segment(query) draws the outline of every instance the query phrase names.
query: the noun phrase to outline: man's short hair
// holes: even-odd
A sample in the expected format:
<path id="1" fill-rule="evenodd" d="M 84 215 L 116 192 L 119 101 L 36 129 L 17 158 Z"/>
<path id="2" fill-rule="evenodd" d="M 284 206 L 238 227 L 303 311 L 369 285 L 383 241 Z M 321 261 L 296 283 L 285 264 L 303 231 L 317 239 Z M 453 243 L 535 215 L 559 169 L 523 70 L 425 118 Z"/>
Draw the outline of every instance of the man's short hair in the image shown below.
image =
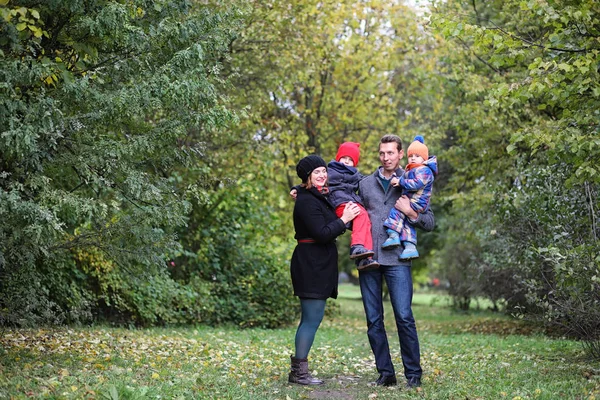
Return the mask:
<path id="1" fill-rule="evenodd" d="M 380 141 L 380 144 L 387 143 L 397 143 L 397 149 L 399 153 L 402 149 L 402 143 L 400 138 L 396 135 L 391 134 L 387 134 L 382 137 Z"/>

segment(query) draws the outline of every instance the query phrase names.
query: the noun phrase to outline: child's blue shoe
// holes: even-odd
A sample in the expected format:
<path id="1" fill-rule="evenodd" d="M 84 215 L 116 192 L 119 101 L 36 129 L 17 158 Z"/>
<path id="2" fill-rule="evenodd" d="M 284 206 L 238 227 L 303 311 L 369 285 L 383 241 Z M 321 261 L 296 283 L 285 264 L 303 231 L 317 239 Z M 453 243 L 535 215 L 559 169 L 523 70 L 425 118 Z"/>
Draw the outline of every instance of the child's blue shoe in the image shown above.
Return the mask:
<path id="1" fill-rule="evenodd" d="M 399 247 L 401 243 L 400 240 L 398 232 L 395 231 L 390 229 L 387 229 L 386 231 L 388 235 L 388 239 L 382 244 L 382 248 L 384 249 L 388 249 L 392 248 Z"/>
<path id="2" fill-rule="evenodd" d="M 419 254 L 414 243 L 408 242 L 403 242 L 404 248 L 402 252 L 399 257 L 400 260 L 407 260 L 414 259 L 419 257 Z"/>

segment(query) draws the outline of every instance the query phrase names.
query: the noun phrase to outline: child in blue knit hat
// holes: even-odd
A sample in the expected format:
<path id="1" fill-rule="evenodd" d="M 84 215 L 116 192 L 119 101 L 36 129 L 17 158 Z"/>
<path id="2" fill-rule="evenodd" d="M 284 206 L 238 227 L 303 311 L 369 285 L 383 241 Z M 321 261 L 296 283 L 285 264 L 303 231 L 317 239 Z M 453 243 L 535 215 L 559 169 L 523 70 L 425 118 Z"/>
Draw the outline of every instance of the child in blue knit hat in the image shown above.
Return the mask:
<path id="1" fill-rule="evenodd" d="M 427 147 L 422 136 L 418 135 L 408 148 L 407 152 L 409 164 L 405 168 L 404 173 L 400 178 L 395 177 L 391 180 L 391 184 L 399 188 L 409 197 L 411 206 L 416 212 L 421 213 L 425 212 L 429 206 L 434 179 L 438 172 L 436 156 L 429 156 Z M 400 261 L 418 258 L 419 254 L 416 248 L 417 241 L 416 230 L 403 213 L 393 207 L 384 225 L 387 229 L 388 239 L 382 244 L 382 248 L 386 249 L 398 247 L 402 244 L 404 248 L 399 257 Z"/>

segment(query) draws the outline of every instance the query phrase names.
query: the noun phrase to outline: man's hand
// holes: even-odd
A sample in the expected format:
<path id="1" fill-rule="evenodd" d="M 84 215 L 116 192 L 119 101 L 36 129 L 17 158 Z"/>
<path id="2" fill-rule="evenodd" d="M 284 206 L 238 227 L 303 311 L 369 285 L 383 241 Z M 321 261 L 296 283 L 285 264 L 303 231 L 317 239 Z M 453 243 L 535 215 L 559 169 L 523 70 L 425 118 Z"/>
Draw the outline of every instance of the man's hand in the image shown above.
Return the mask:
<path id="1" fill-rule="evenodd" d="M 297 196 L 297 191 L 294 187 L 290 192 L 289 195 L 295 200 Z"/>
<path id="2" fill-rule="evenodd" d="M 399 198 L 395 204 L 395 208 L 402 212 L 405 215 L 411 220 L 415 221 L 418 217 L 418 213 L 414 210 L 412 208 L 410 204 L 410 199 L 405 195 L 404 195 Z"/>

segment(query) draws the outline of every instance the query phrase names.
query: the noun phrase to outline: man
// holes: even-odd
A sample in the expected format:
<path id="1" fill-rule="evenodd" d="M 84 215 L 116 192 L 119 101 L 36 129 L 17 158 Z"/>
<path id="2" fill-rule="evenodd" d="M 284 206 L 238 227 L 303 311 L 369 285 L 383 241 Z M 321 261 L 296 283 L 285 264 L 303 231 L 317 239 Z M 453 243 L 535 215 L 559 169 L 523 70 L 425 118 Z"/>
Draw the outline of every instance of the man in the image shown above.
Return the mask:
<path id="1" fill-rule="evenodd" d="M 372 230 L 374 257 L 381 264 L 379 269 L 358 272 L 360 285 L 367 322 L 369 342 L 375 358 L 377 369 L 380 375 L 375 383 L 379 386 L 387 386 L 396 385 L 397 381 L 390 353 L 389 346 L 384 324 L 384 314 L 382 294 L 382 277 L 386 281 L 397 327 L 405 376 L 407 380 L 406 386 L 410 388 L 421 386 L 422 370 L 420 363 L 420 350 L 416 327 L 411 307 L 413 290 L 410 261 L 399 260 L 399 255 L 403 249 L 399 247 L 391 249 L 382 249 L 381 246 L 388 236 L 383 224 L 393 206 L 403 212 L 414 225 L 428 231 L 434 229 L 434 216 L 430 210 L 420 214 L 411 209 L 409 198 L 401 195 L 401 190 L 393 187 L 389 182 L 393 177 L 402 175 L 403 171 L 399 166 L 403 153 L 401 141 L 397 135 L 386 135 L 380 139 L 379 154 L 381 165 L 373 174 L 366 177 L 359 183 L 359 192 L 372 223 Z"/>

